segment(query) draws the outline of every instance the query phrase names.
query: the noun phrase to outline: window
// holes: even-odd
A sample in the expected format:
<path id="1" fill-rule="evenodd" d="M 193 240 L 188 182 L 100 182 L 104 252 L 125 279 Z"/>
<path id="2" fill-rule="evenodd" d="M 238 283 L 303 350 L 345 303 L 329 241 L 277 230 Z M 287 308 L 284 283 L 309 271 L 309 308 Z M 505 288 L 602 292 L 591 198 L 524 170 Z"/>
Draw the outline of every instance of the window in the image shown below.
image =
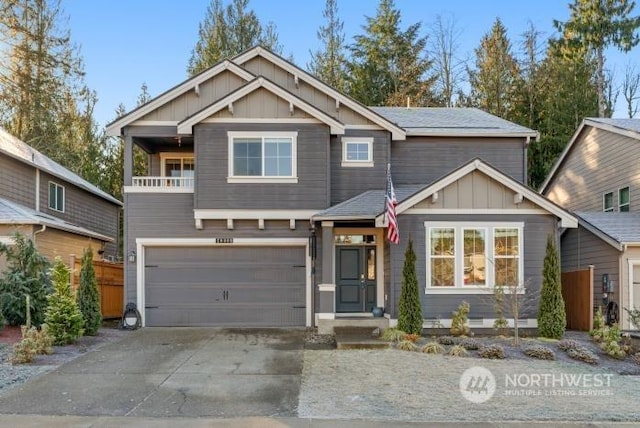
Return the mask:
<path id="1" fill-rule="evenodd" d="M 228 182 L 297 182 L 297 162 L 296 155 L 297 133 L 275 132 L 266 134 L 251 132 L 246 133 L 234 132 L 229 132 L 229 173 Z"/>
<path id="2" fill-rule="evenodd" d="M 373 138 L 356 138 L 352 137 L 350 138 L 342 138 L 342 167 L 373 167 Z"/>
<path id="3" fill-rule="evenodd" d="M 522 256 L 521 252 L 523 223 L 506 224 L 498 223 L 477 223 L 425 222 L 427 234 L 427 276 L 426 293 L 445 292 L 472 293 L 487 289 L 497 285 L 519 285 L 523 277 Z"/>
<path id="4" fill-rule="evenodd" d="M 630 191 L 629 187 L 627 187 L 619 189 L 619 211 L 622 212 L 628 212 L 630 207 Z"/>
<path id="5" fill-rule="evenodd" d="M 603 195 L 603 212 L 613 212 L 614 210 L 613 196 L 613 192 L 610 192 Z"/>
<path id="6" fill-rule="evenodd" d="M 65 192 L 65 188 L 62 186 L 50 181 L 49 184 L 49 208 L 56 211 L 64 212 Z"/>
<path id="7" fill-rule="evenodd" d="M 163 160 L 163 176 L 168 177 L 184 177 L 193 178 L 195 169 L 194 157 L 175 157 L 165 157 Z"/>

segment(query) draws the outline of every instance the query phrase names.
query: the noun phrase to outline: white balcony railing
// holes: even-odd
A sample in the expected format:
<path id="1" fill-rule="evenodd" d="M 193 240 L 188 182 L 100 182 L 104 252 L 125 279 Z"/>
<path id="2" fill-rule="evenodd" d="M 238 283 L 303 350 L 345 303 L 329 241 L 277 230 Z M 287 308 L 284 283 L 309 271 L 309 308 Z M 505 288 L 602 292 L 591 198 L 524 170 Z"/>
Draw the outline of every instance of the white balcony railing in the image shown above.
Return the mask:
<path id="1" fill-rule="evenodd" d="M 193 192 L 194 184 L 194 177 L 176 177 L 144 176 L 132 177 L 132 184 L 130 188 L 125 187 L 125 191 L 132 192 L 156 192 L 179 193 L 184 193 Z"/>

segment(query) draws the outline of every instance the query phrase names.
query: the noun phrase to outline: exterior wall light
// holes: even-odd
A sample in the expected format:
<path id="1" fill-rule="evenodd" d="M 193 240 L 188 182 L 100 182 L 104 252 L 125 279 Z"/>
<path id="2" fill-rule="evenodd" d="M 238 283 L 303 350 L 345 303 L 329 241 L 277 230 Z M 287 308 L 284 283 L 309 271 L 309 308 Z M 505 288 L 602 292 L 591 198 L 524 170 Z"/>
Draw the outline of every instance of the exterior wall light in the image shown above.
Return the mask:
<path id="1" fill-rule="evenodd" d="M 137 251 L 133 250 L 128 253 L 128 261 L 132 263 L 135 263 L 136 261 L 136 252 Z"/>

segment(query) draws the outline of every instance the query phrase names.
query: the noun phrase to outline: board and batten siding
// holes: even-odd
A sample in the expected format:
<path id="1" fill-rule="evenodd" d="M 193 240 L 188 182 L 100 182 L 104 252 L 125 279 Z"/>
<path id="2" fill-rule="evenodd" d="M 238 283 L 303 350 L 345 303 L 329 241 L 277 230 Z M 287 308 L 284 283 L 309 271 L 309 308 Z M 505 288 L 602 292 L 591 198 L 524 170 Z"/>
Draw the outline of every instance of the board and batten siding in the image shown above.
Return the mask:
<path id="1" fill-rule="evenodd" d="M 326 125 L 314 124 L 239 124 L 218 123 L 214 124 L 199 124 L 194 127 L 196 172 L 195 209 L 323 209 L 329 206 L 329 129 Z M 297 183 L 226 183 L 229 174 L 228 159 L 228 131 L 240 132 L 247 131 L 264 132 L 267 137 L 269 132 L 297 132 Z"/>
<path id="2" fill-rule="evenodd" d="M 609 274 L 609 280 L 614 281 L 616 285 L 615 298 L 618 299 L 620 282 L 619 263 L 621 253 L 612 246 L 582 227 L 575 229 L 569 229 L 561 236 L 561 268 L 562 272 L 567 272 L 586 269 L 590 265 L 594 265 L 594 306 L 602 306 L 602 274 Z"/>
<path id="3" fill-rule="evenodd" d="M 0 197 L 14 202 L 32 209 L 36 209 L 36 169 L 10 157 L 0 153 Z"/>
<path id="4" fill-rule="evenodd" d="M 451 173 L 453 169 L 463 166 L 474 158 L 478 158 L 507 175 L 520 182 L 526 182 L 525 171 L 525 139 L 521 138 L 441 137 L 407 137 L 406 141 L 391 141 L 391 159 L 394 185 L 413 184 L 422 184 L 427 185 Z"/>
<path id="5" fill-rule="evenodd" d="M 493 305 L 493 296 L 489 294 L 425 294 L 426 281 L 426 260 L 427 254 L 425 221 L 434 222 L 442 221 L 457 222 L 504 222 L 524 222 L 523 250 L 524 278 L 525 286 L 533 293 L 538 293 L 541 287 L 543 262 L 545 256 L 547 235 L 555 236 L 556 218 L 550 215 L 406 215 L 399 215 L 400 245 L 390 245 L 391 254 L 390 269 L 392 274 L 390 278 L 391 296 L 391 318 L 397 318 L 402 279 L 401 275 L 404 262 L 404 255 L 409 237 L 413 240 L 414 250 L 416 254 L 416 271 L 420 293 L 423 319 L 450 319 L 452 311 L 456 310 L 462 301 L 467 301 L 470 305 L 469 318 L 495 318 L 496 314 Z M 537 304 L 523 311 L 521 318 L 536 318 Z"/>
<path id="6" fill-rule="evenodd" d="M 258 230 L 258 220 L 234 220 L 234 229 L 228 230 L 226 220 L 203 220 L 203 230 L 196 229 L 193 213 L 193 195 L 188 193 L 182 194 L 161 194 L 126 193 L 125 198 L 125 203 L 127 207 L 125 211 L 125 231 L 126 235 L 125 258 L 125 294 L 126 302 L 136 302 L 136 263 L 128 262 L 126 255 L 136 250 L 136 238 L 270 238 L 307 238 L 309 234 L 309 225 L 307 221 L 296 221 L 296 230 L 291 230 L 289 221 L 265 220 L 265 230 Z M 180 252 L 178 248 L 175 254 L 176 260 L 180 260 Z"/>
<path id="7" fill-rule="evenodd" d="M 383 190 L 386 186 L 386 168 L 388 163 L 390 136 L 387 131 L 361 131 L 349 130 L 345 136 L 331 136 L 331 206 L 370 190 L 376 189 Z M 373 138 L 373 167 L 342 166 L 343 150 L 342 139 L 351 137 Z M 395 169 L 402 168 L 398 165 Z"/>
<path id="8" fill-rule="evenodd" d="M 571 150 L 566 157 L 558 172 L 545 191 L 548 198 L 569 210 L 582 211 L 603 211 L 603 194 L 613 192 L 614 211 L 618 211 L 618 189 L 630 186 L 630 212 L 640 212 L 640 169 L 637 162 L 640 157 L 640 141 L 626 136 L 597 128 L 585 126 Z"/>

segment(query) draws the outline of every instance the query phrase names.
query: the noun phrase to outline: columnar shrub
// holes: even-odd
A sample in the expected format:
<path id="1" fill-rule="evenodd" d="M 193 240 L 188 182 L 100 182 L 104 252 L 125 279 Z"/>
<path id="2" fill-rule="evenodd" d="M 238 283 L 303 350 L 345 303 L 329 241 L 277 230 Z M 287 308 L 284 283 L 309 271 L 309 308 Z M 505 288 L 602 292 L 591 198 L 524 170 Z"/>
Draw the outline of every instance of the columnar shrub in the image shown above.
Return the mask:
<path id="1" fill-rule="evenodd" d="M 80 282 L 77 297 L 77 302 L 84 319 L 84 326 L 85 334 L 91 336 L 96 335 L 102 322 L 99 291 L 94 269 L 93 264 L 93 251 L 89 248 L 83 252 L 82 264 L 80 274 Z"/>
<path id="2" fill-rule="evenodd" d="M 402 285 L 399 305 L 398 328 L 406 333 L 422 335 L 423 321 L 420 300 L 420 295 L 416 271 L 416 256 L 413 247 L 412 240 L 409 240 L 405 254 L 404 265 L 402 275 Z"/>
<path id="3" fill-rule="evenodd" d="M 469 335 L 470 331 L 468 324 L 468 315 L 470 310 L 470 306 L 468 302 L 464 301 L 459 305 L 457 310 L 452 313 L 452 321 L 450 331 L 453 336 L 464 336 Z"/>
<path id="4" fill-rule="evenodd" d="M 548 338 L 560 339 L 564 334 L 566 326 L 566 314 L 561 289 L 560 271 L 558 255 L 552 236 L 548 236 L 546 251 L 543 268 L 543 280 L 537 320 L 538 322 L 538 331 L 540 336 Z"/>
<path id="5" fill-rule="evenodd" d="M 51 274 L 53 282 L 53 293 L 49 296 L 48 305 L 46 312 L 45 321 L 48 327 L 49 334 L 53 337 L 54 344 L 59 345 L 69 344 L 74 342 L 82 335 L 83 331 L 84 320 L 72 292 L 70 284 L 70 270 L 58 256 L 55 261 Z"/>

